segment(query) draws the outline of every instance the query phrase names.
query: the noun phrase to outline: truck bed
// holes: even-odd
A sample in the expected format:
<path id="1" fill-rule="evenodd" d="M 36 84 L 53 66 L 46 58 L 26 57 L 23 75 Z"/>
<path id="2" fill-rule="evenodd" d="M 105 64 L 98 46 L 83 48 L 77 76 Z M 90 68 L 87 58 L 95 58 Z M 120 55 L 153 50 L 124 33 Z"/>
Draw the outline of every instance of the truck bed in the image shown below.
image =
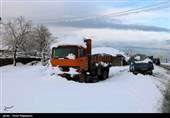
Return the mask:
<path id="1" fill-rule="evenodd" d="M 94 56 L 93 54 L 91 60 L 92 58 L 92 62 L 99 63 L 101 62 L 110 63 L 108 64 L 112 63 L 112 55 L 106 54 L 95 54 Z"/>

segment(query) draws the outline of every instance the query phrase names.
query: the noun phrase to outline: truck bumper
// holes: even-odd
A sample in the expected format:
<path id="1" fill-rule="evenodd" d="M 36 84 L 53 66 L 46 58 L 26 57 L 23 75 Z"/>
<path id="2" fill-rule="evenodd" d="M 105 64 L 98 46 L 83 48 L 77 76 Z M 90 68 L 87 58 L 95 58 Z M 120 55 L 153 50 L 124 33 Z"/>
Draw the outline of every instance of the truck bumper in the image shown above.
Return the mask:
<path id="1" fill-rule="evenodd" d="M 61 74 L 57 74 L 60 76 L 65 78 L 69 80 L 75 80 L 75 81 L 81 77 L 81 74 L 76 74 L 72 75 L 67 73 L 63 73 Z"/>

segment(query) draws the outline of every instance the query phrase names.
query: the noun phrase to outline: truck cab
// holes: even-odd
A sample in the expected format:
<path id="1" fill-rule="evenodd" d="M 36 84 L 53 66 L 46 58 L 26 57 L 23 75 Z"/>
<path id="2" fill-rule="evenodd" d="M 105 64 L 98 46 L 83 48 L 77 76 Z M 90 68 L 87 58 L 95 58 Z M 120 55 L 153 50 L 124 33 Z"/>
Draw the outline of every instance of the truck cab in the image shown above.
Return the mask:
<path id="1" fill-rule="evenodd" d="M 64 45 L 60 46 L 52 48 L 51 62 L 52 66 L 58 66 L 62 68 L 72 67 L 78 69 L 80 70 L 78 71 L 84 70 L 88 70 L 88 59 L 86 51 L 86 49 L 80 46 L 74 45 Z"/>

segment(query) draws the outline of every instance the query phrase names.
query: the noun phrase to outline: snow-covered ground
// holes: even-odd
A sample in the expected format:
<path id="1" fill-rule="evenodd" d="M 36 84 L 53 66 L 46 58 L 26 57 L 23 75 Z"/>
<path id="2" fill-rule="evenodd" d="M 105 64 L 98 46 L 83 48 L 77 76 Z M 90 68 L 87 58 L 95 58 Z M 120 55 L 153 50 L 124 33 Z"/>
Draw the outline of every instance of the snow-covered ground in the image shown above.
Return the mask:
<path id="1" fill-rule="evenodd" d="M 65 112 L 69 113 L 76 112 L 85 112 L 106 113 L 111 112 L 115 113 L 121 112 L 125 113 L 134 112 L 160 112 L 159 110 L 162 100 L 162 95 L 160 90 L 165 86 L 162 83 L 170 79 L 168 74 L 166 74 L 166 70 L 156 66 L 155 65 L 154 76 L 145 75 L 137 74 L 139 75 L 134 75 L 128 71 L 129 66 L 123 67 L 112 67 L 110 70 L 110 74 L 109 79 L 96 83 L 80 83 L 66 80 L 66 79 L 53 74 L 54 68 L 38 65 L 30 66 L 32 65 L 23 65 L 21 64 L 14 67 L 12 65 L 0 67 L 1 75 L 1 101 L 0 108 L 1 112 L 37 112 Z"/>
<path id="2" fill-rule="evenodd" d="M 170 66 L 170 63 L 160 63 L 163 65 Z"/>

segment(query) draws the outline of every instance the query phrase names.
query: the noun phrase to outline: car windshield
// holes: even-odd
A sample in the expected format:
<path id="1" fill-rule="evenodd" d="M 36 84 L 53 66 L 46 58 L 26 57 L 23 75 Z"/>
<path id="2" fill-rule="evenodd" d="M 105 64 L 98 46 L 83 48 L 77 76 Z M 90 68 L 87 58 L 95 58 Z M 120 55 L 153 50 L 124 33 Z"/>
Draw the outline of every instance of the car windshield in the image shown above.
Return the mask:
<path id="1" fill-rule="evenodd" d="M 70 55 L 77 57 L 77 55 L 78 51 L 77 53 L 78 49 L 77 47 L 57 47 L 59 48 L 54 48 L 53 53 L 53 57 L 56 58 L 68 58 L 69 54 Z"/>

